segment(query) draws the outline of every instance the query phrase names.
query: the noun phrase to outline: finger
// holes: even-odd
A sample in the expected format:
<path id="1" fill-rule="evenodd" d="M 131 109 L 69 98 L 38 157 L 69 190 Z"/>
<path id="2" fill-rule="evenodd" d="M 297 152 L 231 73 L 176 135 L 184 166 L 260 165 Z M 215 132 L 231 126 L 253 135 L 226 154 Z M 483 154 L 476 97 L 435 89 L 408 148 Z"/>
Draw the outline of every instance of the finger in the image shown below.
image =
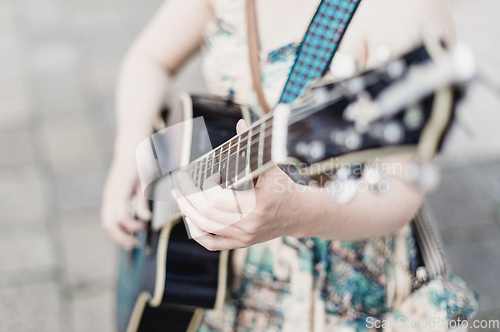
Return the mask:
<path id="1" fill-rule="evenodd" d="M 133 233 L 135 233 L 142 232 L 146 230 L 146 226 L 144 222 L 142 221 L 132 219 L 128 218 L 122 218 L 118 220 L 118 224 L 122 229 L 127 230 Z"/>
<path id="2" fill-rule="evenodd" d="M 201 245 L 207 249 L 211 251 L 218 251 L 236 249 L 247 247 L 248 245 L 245 244 L 236 239 L 219 236 L 216 236 L 209 234 L 193 239 Z"/>
<path id="3" fill-rule="evenodd" d="M 216 174 L 206 179 L 203 185 L 204 193 L 210 205 L 216 208 L 216 209 L 237 214 L 240 216 L 239 219 L 243 218 L 252 212 L 255 208 L 255 190 L 236 191 L 231 189 L 224 189 L 219 185 L 220 175 Z"/>
<path id="4" fill-rule="evenodd" d="M 196 238 L 206 235 L 210 233 L 208 233 L 202 230 L 187 217 L 184 217 L 184 219 L 189 229 L 191 239 L 192 238 Z"/>
<path id="5" fill-rule="evenodd" d="M 113 225 L 107 228 L 108 233 L 114 241 L 120 245 L 120 246 L 126 250 L 130 250 L 137 247 L 141 246 L 140 240 L 129 232 L 123 229 L 115 222 Z"/>
<path id="6" fill-rule="evenodd" d="M 143 193 L 139 184 L 136 186 L 135 195 L 135 205 L 134 212 L 136 217 L 144 221 L 150 221 L 152 217 L 152 214 L 150 210 L 149 204 L 149 200 L 144 197 Z"/>
<path id="7" fill-rule="evenodd" d="M 240 119 L 237 124 L 236 126 L 236 130 L 237 134 L 239 134 L 246 130 L 249 126 L 248 125 L 244 119 Z"/>
<path id="8" fill-rule="evenodd" d="M 200 190 L 195 184 L 191 177 L 186 172 L 179 172 L 177 176 L 182 193 L 197 210 L 201 214 L 206 217 L 226 225 L 229 225 L 242 219 L 237 210 L 234 212 L 229 212 L 220 210 L 210 204 L 206 196 L 206 192 Z M 230 201 L 222 203 L 221 205 L 227 205 L 234 204 L 234 197 L 231 197 Z"/>
<path id="9" fill-rule="evenodd" d="M 221 235 L 228 237 L 232 237 L 236 236 L 235 229 L 229 226 L 207 218 L 198 212 L 192 205 L 189 201 L 182 193 L 179 189 L 174 189 L 171 193 L 177 204 L 182 213 L 187 217 L 202 230 L 209 233 Z"/>
<path id="10" fill-rule="evenodd" d="M 149 207 L 149 200 L 143 196 L 137 198 L 135 210 L 135 215 L 140 219 L 144 221 L 150 221 L 152 217 L 152 214 Z"/>

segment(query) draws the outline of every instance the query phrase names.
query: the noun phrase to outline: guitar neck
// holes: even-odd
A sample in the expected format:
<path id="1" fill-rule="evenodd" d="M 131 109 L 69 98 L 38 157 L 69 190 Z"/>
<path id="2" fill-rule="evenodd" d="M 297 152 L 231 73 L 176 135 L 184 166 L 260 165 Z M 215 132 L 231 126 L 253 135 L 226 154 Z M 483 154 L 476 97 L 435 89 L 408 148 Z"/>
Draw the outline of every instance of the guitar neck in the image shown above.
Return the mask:
<path id="1" fill-rule="evenodd" d="M 247 181 L 253 178 L 252 174 L 260 173 L 262 168 L 271 161 L 272 120 L 272 116 L 255 124 L 244 132 L 234 137 L 225 143 L 189 164 L 186 168 L 179 169 L 179 171 L 184 171 L 191 175 L 197 186 L 201 188 L 205 180 L 215 174 L 219 173 L 221 177 L 220 185 L 224 188 L 231 188 L 238 187 L 243 179 Z"/>

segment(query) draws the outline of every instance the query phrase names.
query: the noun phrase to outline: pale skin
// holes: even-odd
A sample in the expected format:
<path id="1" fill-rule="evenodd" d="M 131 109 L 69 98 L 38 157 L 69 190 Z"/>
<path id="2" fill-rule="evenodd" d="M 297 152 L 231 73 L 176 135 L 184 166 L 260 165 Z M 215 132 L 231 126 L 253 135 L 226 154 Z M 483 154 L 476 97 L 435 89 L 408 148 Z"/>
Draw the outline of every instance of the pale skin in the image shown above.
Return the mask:
<path id="1" fill-rule="evenodd" d="M 255 196 L 255 205 L 242 206 L 244 218 L 227 206 L 234 206 L 234 195 L 229 190 L 217 187 L 219 179 L 215 176 L 207 180 L 202 189 L 192 188 L 192 180 L 186 175 L 179 176 L 181 187 L 173 193 L 180 208 L 191 222 L 191 227 L 210 233 L 194 238 L 209 250 L 222 250 L 245 247 L 281 236 L 316 237 L 334 240 L 357 240 L 388 234 L 410 221 L 421 204 L 423 193 L 415 190 L 396 177 L 388 177 L 390 190 L 384 196 L 368 192 L 359 194 L 346 205 L 334 204 L 323 191 L 294 184 L 280 169 L 274 168 L 260 176 L 251 194 Z M 186 59 L 197 50 L 201 42 L 204 26 L 212 15 L 211 0 L 167 0 L 128 51 L 123 63 L 116 95 L 117 130 L 113 161 L 104 190 L 101 217 L 104 228 L 117 243 L 128 250 L 141 244 L 134 234 L 145 229 L 144 222 L 133 219 L 129 208 L 132 197 L 136 196 L 135 215 L 145 221 L 152 219 L 148 205 L 139 188 L 135 154 L 136 146 L 151 133 L 152 124 L 163 104 L 170 79 Z M 402 54 L 414 47 L 422 27 L 430 23 L 438 25 L 449 44 L 455 42 L 454 26 L 447 0 L 363 0 L 340 47 L 340 52 L 351 56 L 367 68 L 379 65 L 377 51 L 382 45 L 390 47 L 394 56 Z M 301 0 L 257 0 L 261 46 L 264 51 L 270 51 L 290 42 L 309 21 L 319 1 Z M 246 124 L 240 121 L 237 127 L 238 133 L 245 129 Z M 402 162 L 402 157 L 391 162 Z M 193 190 L 200 190 L 195 196 Z M 303 24 L 293 24 L 302 20 Z"/>

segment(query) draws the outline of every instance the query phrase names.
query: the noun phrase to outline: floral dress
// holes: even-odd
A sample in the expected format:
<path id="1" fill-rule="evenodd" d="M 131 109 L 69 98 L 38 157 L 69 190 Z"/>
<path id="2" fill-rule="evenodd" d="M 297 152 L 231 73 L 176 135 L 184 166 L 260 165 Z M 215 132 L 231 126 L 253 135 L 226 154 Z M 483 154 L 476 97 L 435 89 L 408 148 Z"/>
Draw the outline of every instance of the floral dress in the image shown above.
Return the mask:
<path id="1" fill-rule="evenodd" d="M 353 242 L 332 241 L 316 238 L 302 238 L 282 237 L 244 249 L 233 250 L 231 256 L 232 276 L 224 306 L 219 310 L 206 311 L 198 328 L 198 332 L 221 331 L 361 331 L 376 330 L 369 323 L 371 318 L 382 319 L 398 308 L 397 314 L 401 316 L 412 314 L 404 311 L 404 302 L 412 291 L 412 281 L 408 272 L 415 272 L 418 266 L 417 254 L 414 237 L 410 226 L 406 225 L 394 233 L 382 238 L 386 248 L 398 259 L 398 267 L 393 266 L 381 251 L 375 239 Z M 256 111 L 260 109 L 252 84 L 248 55 L 245 15 L 245 0 L 213 0 L 214 15 L 206 27 L 203 51 L 203 74 L 210 93 L 221 96 L 233 96 L 236 102 L 248 104 Z M 260 55 L 262 82 L 265 98 L 270 106 L 276 105 L 286 82 L 303 36 L 297 36 L 297 40 L 278 49 Z M 456 316 L 458 306 L 448 299 L 454 295 L 438 289 L 432 294 L 423 294 L 420 300 L 424 308 L 420 316 L 438 312 L 449 319 Z M 332 71 L 341 66 L 345 56 L 337 53 L 332 64 Z M 468 319 L 477 309 L 477 303 L 473 299 L 465 306 L 471 310 L 464 314 Z M 466 286 L 459 278 L 452 276 L 452 283 Z"/>

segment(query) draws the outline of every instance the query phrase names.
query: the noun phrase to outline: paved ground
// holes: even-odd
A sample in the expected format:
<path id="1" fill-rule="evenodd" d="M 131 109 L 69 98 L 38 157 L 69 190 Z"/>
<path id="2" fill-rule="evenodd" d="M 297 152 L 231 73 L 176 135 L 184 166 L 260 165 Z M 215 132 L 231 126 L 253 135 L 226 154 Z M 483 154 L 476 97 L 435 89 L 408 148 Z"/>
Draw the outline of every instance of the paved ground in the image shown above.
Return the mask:
<path id="1" fill-rule="evenodd" d="M 159 5 L 161 0 L 0 0 L 0 332 L 86 332 L 113 331 L 115 249 L 99 226 L 98 212 L 102 186 L 110 159 L 112 136 L 113 89 L 120 59 L 133 38 Z M 500 270 L 500 143 L 497 126 L 500 122 L 499 101 L 478 84 L 462 108 L 464 120 L 475 132 L 471 141 L 460 128 L 455 131 L 440 162 L 444 167 L 442 187 L 429 197 L 440 224 L 450 261 L 455 270 L 481 293 L 482 317 L 500 318 L 500 289 L 498 281 Z M 489 73 L 500 78 L 500 45 L 497 38 L 500 28 L 496 18 L 500 5 L 497 0 L 452 0 L 460 36 L 472 45 L 484 63 L 490 63 Z M 199 80 L 196 59 L 187 70 L 177 88 Z"/>

